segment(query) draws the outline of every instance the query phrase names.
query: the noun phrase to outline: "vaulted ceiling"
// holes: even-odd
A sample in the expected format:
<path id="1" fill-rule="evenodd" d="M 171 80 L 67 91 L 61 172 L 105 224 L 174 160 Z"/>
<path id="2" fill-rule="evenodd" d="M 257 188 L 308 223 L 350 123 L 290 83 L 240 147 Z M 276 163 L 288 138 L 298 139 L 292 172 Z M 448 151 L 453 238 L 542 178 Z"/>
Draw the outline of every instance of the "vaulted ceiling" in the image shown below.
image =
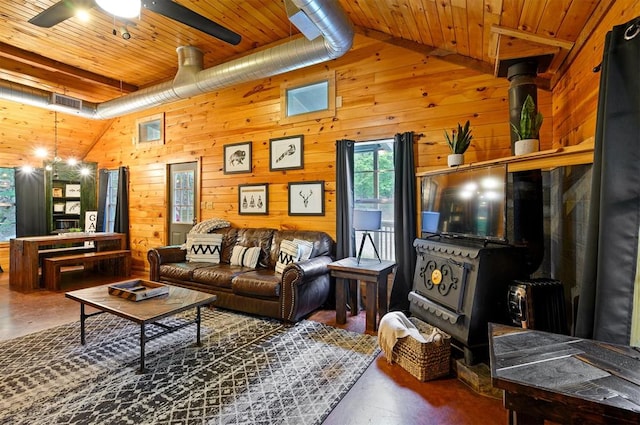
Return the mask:
<path id="1" fill-rule="evenodd" d="M 298 35 L 299 31 L 289 22 L 283 0 L 177 0 L 180 4 L 242 35 L 240 44 L 232 45 L 143 8 L 140 17 L 127 21 L 116 19 L 97 8 L 89 10 L 89 22 L 73 17 L 50 28 L 41 28 L 27 21 L 58 0 L 0 0 L 0 80 L 67 95 L 92 102 L 103 102 L 173 78 L 177 70 L 176 47 L 194 45 L 204 52 L 204 67 L 208 68 Z M 535 56 L 547 59 L 540 77 L 542 86 L 553 87 L 598 21 L 614 1 L 611 0 L 337 0 L 359 34 L 464 65 L 489 73 L 500 74 L 513 58 Z M 87 127 L 85 119 L 57 113 L 57 121 L 52 111 L 30 107 L 15 102 L 0 100 L 0 156 L 31 157 L 34 143 L 52 143 L 51 134 L 56 121 L 60 152 L 86 152 L 109 124 L 98 120 L 82 135 L 79 127 Z M 122 33 L 126 30 L 132 37 L 124 40 Z"/>

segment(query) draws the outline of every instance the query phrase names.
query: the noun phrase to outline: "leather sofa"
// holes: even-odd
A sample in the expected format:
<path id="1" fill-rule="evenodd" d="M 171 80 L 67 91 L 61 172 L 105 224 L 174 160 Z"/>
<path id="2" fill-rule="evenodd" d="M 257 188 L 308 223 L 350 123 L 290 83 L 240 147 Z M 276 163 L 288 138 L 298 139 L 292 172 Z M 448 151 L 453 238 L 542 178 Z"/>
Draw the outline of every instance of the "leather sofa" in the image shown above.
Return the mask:
<path id="1" fill-rule="evenodd" d="M 327 300 L 330 293 L 330 273 L 327 265 L 335 259 L 335 242 L 327 233 L 317 231 L 279 230 L 264 228 L 239 228 L 227 227 L 210 231 L 222 235 L 219 263 L 187 260 L 187 246 L 165 246 L 149 250 L 147 256 L 150 266 L 150 280 L 203 291 L 217 295 L 215 306 L 237 311 L 280 319 L 289 322 L 296 322 L 323 305 Z M 276 273 L 275 269 L 280 257 L 280 248 L 283 240 L 301 240 L 311 242 L 313 247 L 309 259 L 287 264 L 282 273 Z M 233 246 L 260 247 L 258 262 L 255 268 L 232 264 Z"/>

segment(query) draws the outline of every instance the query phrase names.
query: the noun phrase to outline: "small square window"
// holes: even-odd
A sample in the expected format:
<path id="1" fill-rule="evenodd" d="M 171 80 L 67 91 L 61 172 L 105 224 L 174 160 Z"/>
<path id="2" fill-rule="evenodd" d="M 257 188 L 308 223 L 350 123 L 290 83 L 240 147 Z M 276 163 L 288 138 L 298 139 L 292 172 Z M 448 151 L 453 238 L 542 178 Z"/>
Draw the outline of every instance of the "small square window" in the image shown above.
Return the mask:
<path id="1" fill-rule="evenodd" d="M 145 146 L 159 144 L 164 144 L 164 115 L 162 113 L 136 120 L 135 144 L 139 146 Z"/>
<path id="2" fill-rule="evenodd" d="M 327 110 L 329 106 L 329 97 L 328 93 L 329 81 L 323 81 L 294 88 L 287 89 L 287 117 L 308 113 Z"/>
<path id="3" fill-rule="evenodd" d="M 335 117 L 335 76 L 334 72 L 328 72 L 311 76 L 307 78 L 291 81 L 286 83 L 281 86 L 281 124 L 286 124 L 331 117 Z"/>

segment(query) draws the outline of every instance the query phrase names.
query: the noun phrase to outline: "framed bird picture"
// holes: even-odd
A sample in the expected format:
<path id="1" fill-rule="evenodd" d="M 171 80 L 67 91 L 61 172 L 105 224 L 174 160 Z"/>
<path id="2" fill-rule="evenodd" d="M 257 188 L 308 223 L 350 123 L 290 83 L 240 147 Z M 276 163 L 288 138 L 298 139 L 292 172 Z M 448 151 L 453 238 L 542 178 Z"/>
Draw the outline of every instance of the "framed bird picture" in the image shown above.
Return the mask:
<path id="1" fill-rule="evenodd" d="M 245 173 L 252 171 L 252 141 L 226 145 L 224 147 L 224 174 Z"/>
<path id="2" fill-rule="evenodd" d="M 299 135 L 280 138 L 270 139 L 270 171 L 297 169 L 304 169 L 303 156 L 303 145 L 304 139 L 303 135 Z"/>

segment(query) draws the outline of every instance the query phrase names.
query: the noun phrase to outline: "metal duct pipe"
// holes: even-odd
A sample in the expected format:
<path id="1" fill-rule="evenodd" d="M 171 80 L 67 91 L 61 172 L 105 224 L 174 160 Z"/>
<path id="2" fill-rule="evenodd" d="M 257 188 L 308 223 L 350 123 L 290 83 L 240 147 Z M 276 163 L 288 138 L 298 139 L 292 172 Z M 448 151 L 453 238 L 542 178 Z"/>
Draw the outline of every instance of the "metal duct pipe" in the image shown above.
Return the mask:
<path id="1" fill-rule="evenodd" d="M 202 69 L 202 52 L 193 46 L 183 46 L 178 48 L 179 69 L 173 81 L 158 84 L 115 99 L 98 104 L 83 102 L 81 110 L 75 111 L 61 108 L 50 104 L 51 93 L 45 91 L 0 81 L 0 98 L 95 119 L 108 119 L 169 103 L 237 84 L 281 74 L 327 61 L 342 56 L 351 48 L 353 40 L 353 29 L 346 15 L 335 0 L 292 0 L 319 29 L 323 37 L 312 41 L 302 38 L 207 69 Z"/>

